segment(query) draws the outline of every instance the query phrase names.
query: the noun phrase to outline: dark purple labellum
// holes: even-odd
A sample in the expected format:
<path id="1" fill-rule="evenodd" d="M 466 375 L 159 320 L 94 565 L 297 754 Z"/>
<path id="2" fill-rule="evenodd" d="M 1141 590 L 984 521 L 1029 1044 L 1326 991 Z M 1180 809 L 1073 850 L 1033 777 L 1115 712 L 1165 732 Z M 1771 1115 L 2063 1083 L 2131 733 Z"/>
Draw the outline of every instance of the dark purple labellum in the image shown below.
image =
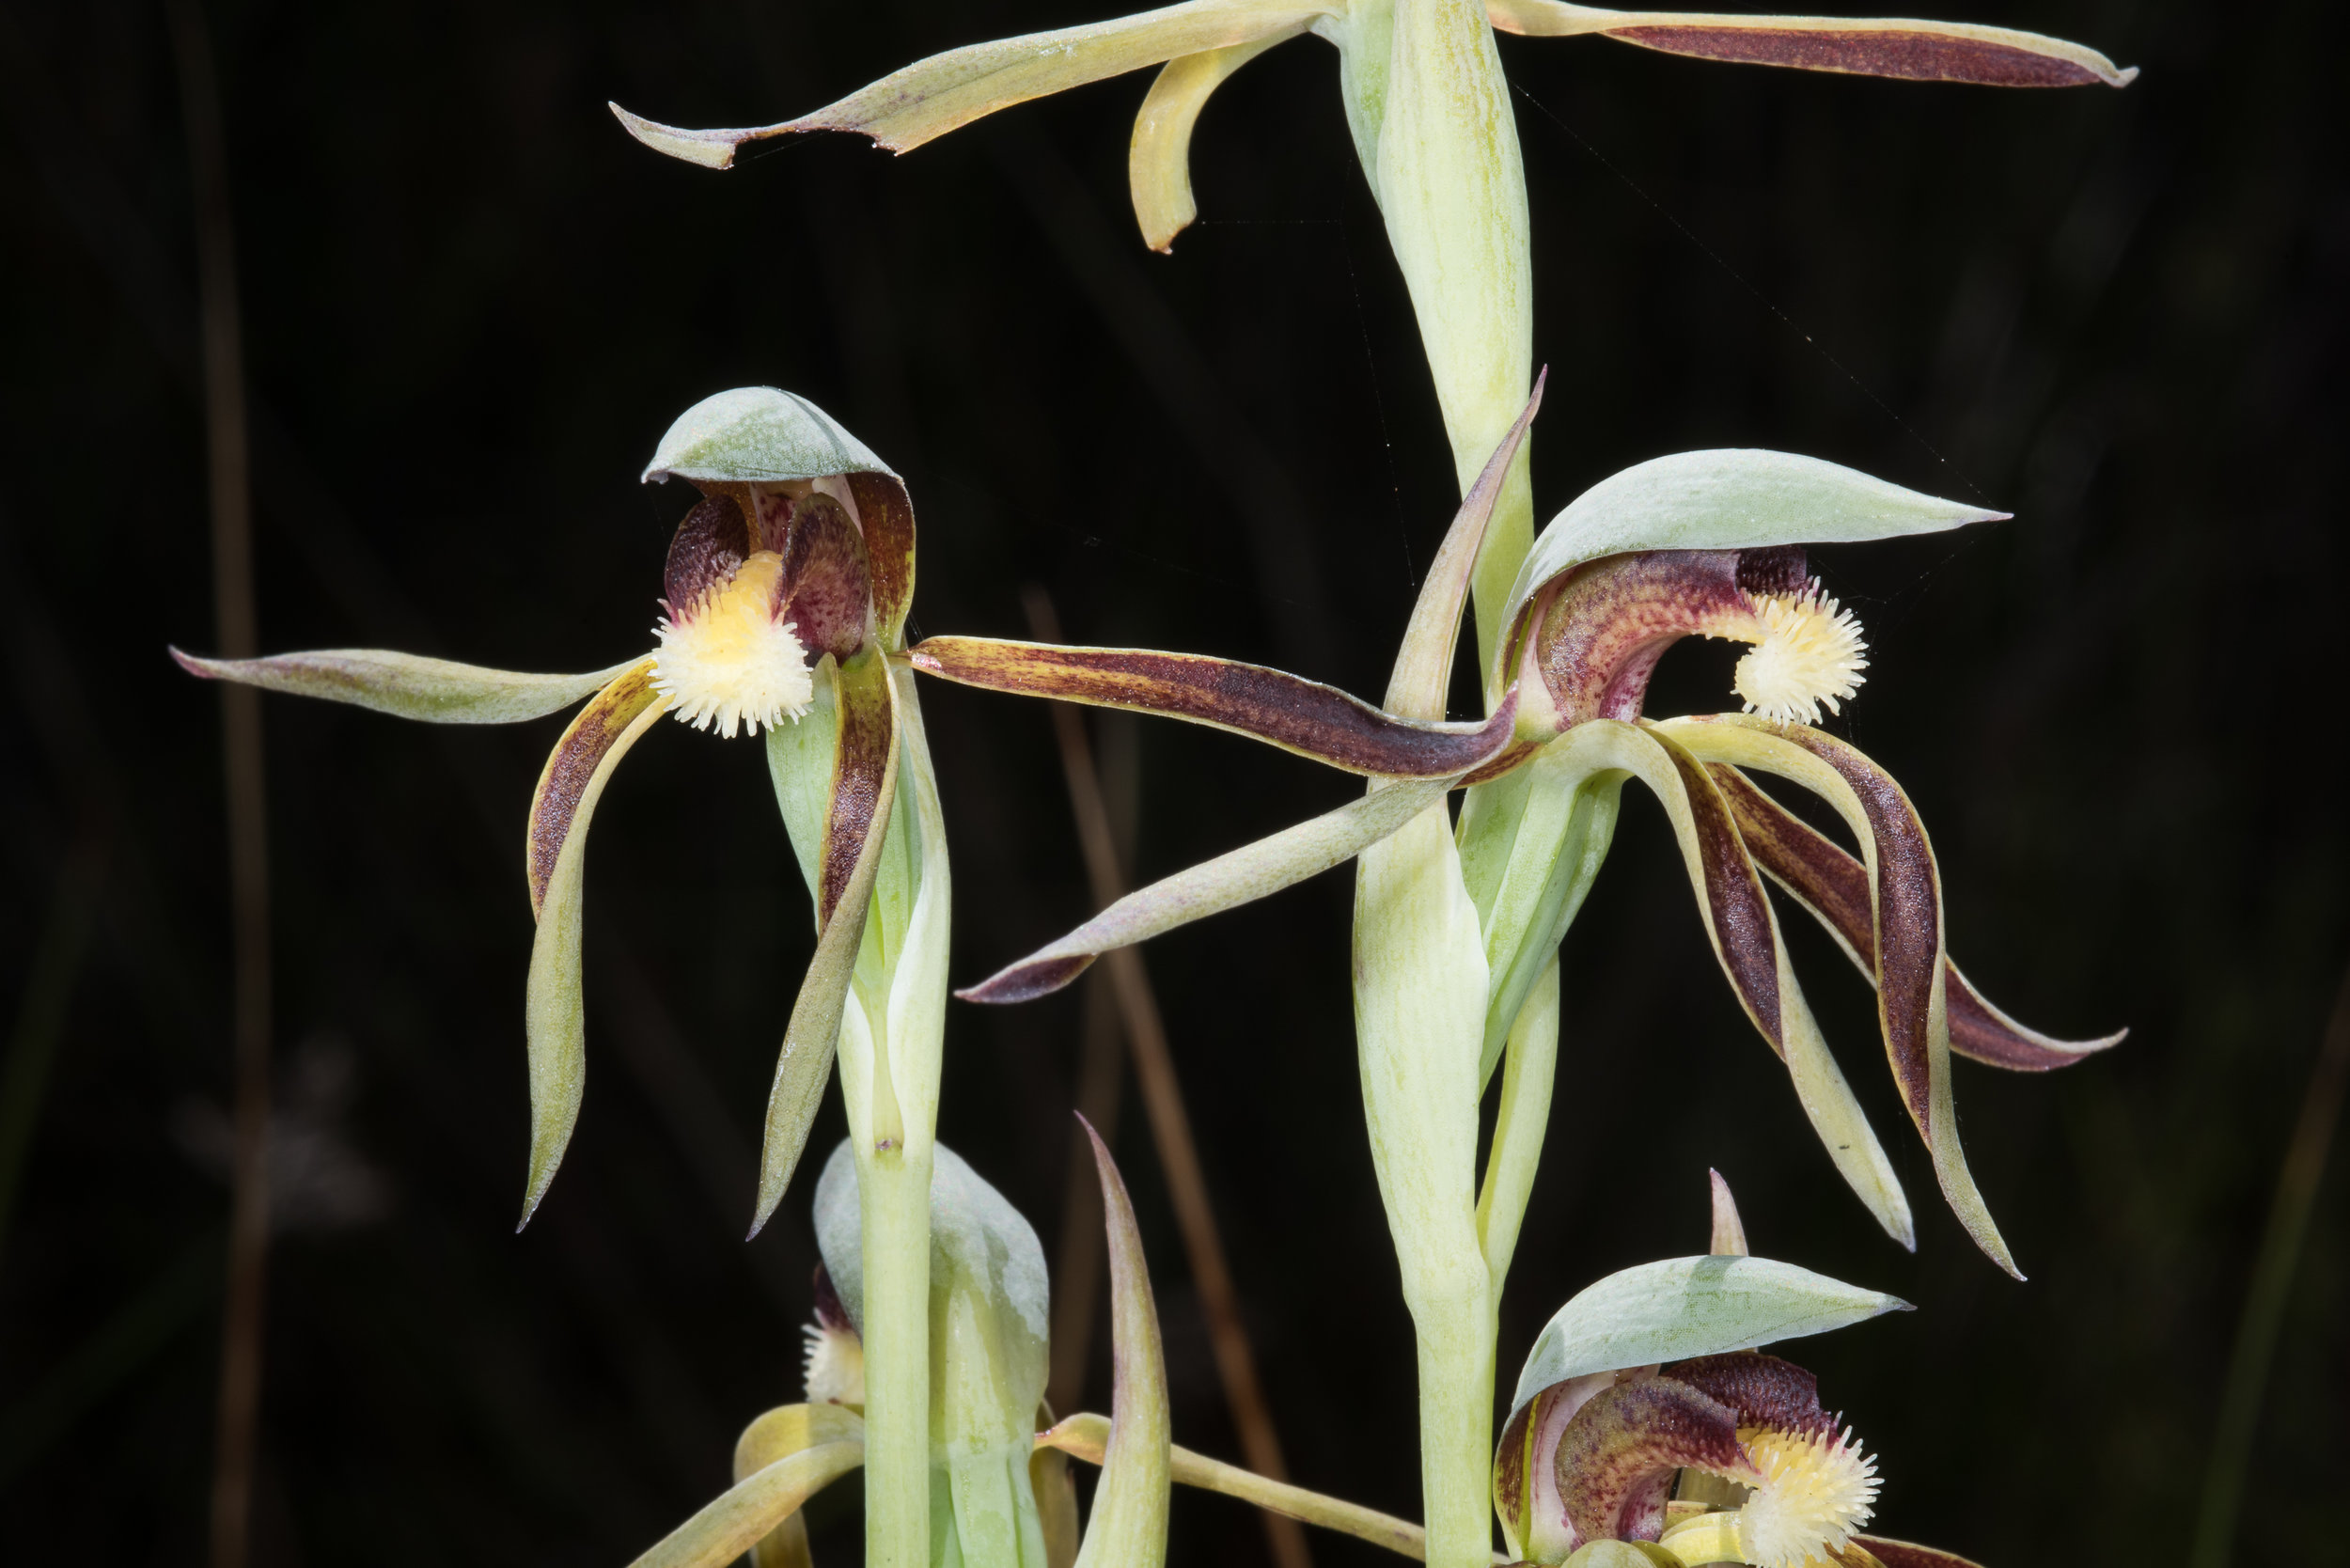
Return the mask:
<path id="1" fill-rule="evenodd" d="M 697 505 L 682 521 L 670 545 L 664 570 L 664 604 L 673 621 L 692 619 L 705 595 L 730 583 L 750 553 L 748 534 L 743 509 L 731 495 L 712 494 Z"/>
<path id="2" fill-rule="evenodd" d="M 1805 551 L 1787 546 L 1741 551 L 1662 551 L 1613 556 L 1586 563 L 1562 576 L 1548 591 L 1535 620 L 1533 658 L 1564 729 L 1599 717 L 1629 721 L 1639 718 L 1650 677 L 1665 651 L 1683 637 L 1699 635 L 1749 638 L 1758 634 L 1754 602 L 1759 597 L 1794 597 L 1809 588 Z"/>
<path id="3" fill-rule="evenodd" d="M 856 1332 L 855 1327 L 824 1266 L 820 1262 L 814 1270 L 814 1316 L 819 1326 L 832 1332 Z"/>
<path id="4" fill-rule="evenodd" d="M 1737 1437 L 1737 1419 L 1730 1407 L 1685 1383 L 1663 1375 L 1605 1388 L 1582 1406 L 1561 1434 L 1554 1462 L 1560 1499 L 1580 1540 L 1656 1540 L 1662 1531 L 1666 1503 L 1675 1470 L 1687 1466 L 1733 1476 L 1748 1473 L 1748 1459 Z"/>
<path id="5" fill-rule="evenodd" d="M 1692 1386 L 1730 1408 L 1742 1427 L 1758 1426 L 1809 1437 L 1833 1436 L 1836 1419 L 1824 1410 L 1818 1400 L 1816 1375 L 1781 1358 L 1752 1352 L 1740 1352 L 1698 1358 L 1667 1367 L 1665 1375 Z"/>
<path id="6" fill-rule="evenodd" d="M 845 509 L 830 495 L 816 492 L 800 500 L 792 510 L 780 591 L 784 596 L 776 614 L 791 622 L 811 659 L 828 651 L 840 661 L 854 654 L 865 641 L 870 588 L 864 540 Z"/>

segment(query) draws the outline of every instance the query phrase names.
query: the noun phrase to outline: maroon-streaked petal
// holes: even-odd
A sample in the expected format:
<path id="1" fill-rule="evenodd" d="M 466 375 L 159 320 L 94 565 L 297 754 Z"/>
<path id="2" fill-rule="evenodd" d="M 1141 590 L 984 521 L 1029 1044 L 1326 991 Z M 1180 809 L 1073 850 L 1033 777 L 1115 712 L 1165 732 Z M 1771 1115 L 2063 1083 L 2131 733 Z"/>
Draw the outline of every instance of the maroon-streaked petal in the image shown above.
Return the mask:
<path id="1" fill-rule="evenodd" d="M 1622 1381 L 1651 1374 L 1647 1368 L 1627 1372 L 1600 1372 L 1551 1385 L 1512 1413 L 1497 1448 L 1494 1472 L 1495 1502 L 1512 1555 L 1538 1562 L 1562 1560 L 1579 1544 L 1574 1527 L 1568 1520 L 1560 1495 L 1555 1458 L 1567 1423 L 1597 1394 Z"/>
<path id="2" fill-rule="evenodd" d="M 1818 1403 L 1816 1375 L 1790 1361 L 1755 1352 L 1732 1352 L 1666 1365 L 1662 1375 L 1688 1384 L 1731 1410 L 1741 1427 L 1761 1427 L 1805 1437 L 1833 1436 L 1837 1420 Z"/>
<path id="3" fill-rule="evenodd" d="M 850 659 L 866 641 L 871 588 L 865 541 L 845 508 L 831 496 L 817 491 L 799 500 L 792 509 L 780 581 L 777 618 L 790 623 L 811 660 L 828 652 L 840 662 Z"/>
<path id="4" fill-rule="evenodd" d="M 1982 1568 L 1979 1564 L 1957 1554 L 1936 1548 L 1869 1534 L 1854 1534 L 1851 1543 L 1863 1548 L 1887 1568 Z"/>
<path id="5" fill-rule="evenodd" d="M 1450 780 L 1400 782 L 1375 789 L 1343 807 L 1126 895 L 1073 932 L 974 986 L 955 993 L 964 1001 L 1013 1004 L 1064 988 L 1104 953 L 1271 894 L 1340 864 L 1400 829 L 1447 792 Z"/>
<path id="6" fill-rule="evenodd" d="M 694 616 L 705 595 L 730 583 L 752 550 L 744 510 L 734 494 L 707 494 L 680 523 L 668 549 L 664 571 L 664 602 L 672 619 L 682 620 Z"/>
<path id="7" fill-rule="evenodd" d="M 915 519 L 908 494 L 901 481 L 887 474 L 855 473 L 845 477 L 856 508 L 863 533 L 877 634 L 884 649 L 894 652 L 903 647 L 903 626 L 910 609 L 915 587 Z"/>
<path id="8" fill-rule="evenodd" d="M 911 651 L 913 667 L 932 676 L 996 691 L 1137 711 L 1194 722 L 1248 736 L 1352 773 L 1397 778 L 1441 778 L 1465 775 L 1497 756 L 1512 739 L 1516 712 L 1514 687 L 1491 718 L 1478 724 L 1443 724 L 1399 718 L 1339 690 L 1267 667 L 1207 656 L 1123 649 L 1082 648 L 964 636 L 928 637 Z"/>
<path id="9" fill-rule="evenodd" d="M 1477 560 L 1495 505 L 1541 404 L 1547 378 L 1546 366 L 1538 375 L 1528 402 L 1465 494 L 1423 582 L 1392 673 L 1384 706 L 1393 713 L 1415 720 L 1441 719 L 1459 637 L 1459 626 Z"/>
<path id="10" fill-rule="evenodd" d="M 1754 862 L 1828 931 L 1872 985 L 1875 980 L 1875 948 L 1866 865 L 1783 808 L 1728 763 L 1709 766 L 1731 805 Z M 2044 1072 L 2066 1066 L 2122 1043 L 2128 1029 L 2085 1043 L 2059 1040 L 2023 1027 L 1993 1006 L 1946 960 L 1947 1014 L 1952 1050 L 1971 1059 L 2013 1071 Z"/>
<path id="11" fill-rule="evenodd" d="M 1815 729 L 1734 714 L 1676 720 L 1658 729 L 1701 749 L 1709 761 L 1726 761 L 1777 773 L 1812 791 L 1837 808 L 1867 849 L 1880 1024 L 1897 1088 L 1930 1153 L 1942 1189 L 1954 1214 L 1986 1255 L 2011 1273 L 2022 1278 L 1967 1168 L 1951 1101 L 1942 910 L 1937 867 L 1922 823 L 1896 781 L 1857 749 Z"/>
<path id="12" fill-rule="evenodd" d="M 895 799 L 901 750 L 894 691 L 881 654 L 871 651 L 838 672 L 838 751 L 820 886 L 819 940 L 794 1003 L 771 1087 L 751 1235 L 755 1237 L 777 1208 L 800 1159 L 829 1078 Z M 879 746 L 878 771 L 872 753 Z"/>
<path id="13" fill-rule="evenodd" d="M 1728 807 L 1701 761 L 1660 727 L 1597 720 L 1571 730 L 1566 742 L 1590 748 L 1594 765 L 1615 765 L 1640 777 L 1668 812 L 1716 956 L 1759 1033 L 1786 1064 L 1796 1094 L 1832 1162 L 1888 1232 L 1906 1247 L 1915 1245 L 1911 1215 L 1890 1163 L 1825 1044 L 1786 957 L 1767 895 L 1737 833 Z"/>
<path id="14" fill-rule="evenodd" d="M 1905 19 L 1873 19 L 1606 10 L 1553 0 L 1487 0 L 1488 15 L 1496 28 L 1534 37 L 1594 34 L 1664 52 L 1716 60 L 1919 81 L 1937 81 L 2014 87 L 2058 87 L 2104 84 L 2120 88 L 2136 78 L 2138 70 L 2118 68 L 2103 54 L 2060 39 L 2006 28 Z"/>
<path id="15" fill-rule="evenodd" d="M 644 659 L 612 681 L 582 708 L 549 756 L 534 793 L 525 841 L 526 878 L 535 917 L 541 912 L 547 889 L 581 805 L 606 755 L 646 711 L 663 700 L 651 685 L 652 661 Z"/>
<path id="16" fill-rule="evenodd" d="M 1699 1389 L 1668 1374 L 1614 1385 L 1590 1398 L 1562 1430 L 1553 1462 L 1560 1498 L 1567 1517 L 1580 1540 L 1656 1540 L 1662 1531 L 1667 1498 L 1676 1470 L 1685 1466 L 1739 1478 L 1753 1474 L 1748 1457 L 1738 1440 L 1734 1412 Z"/>
<path id="17" fill-rule="evenodd" d="M 891 760 L 895 711 L 885 660 L 875 654 L 841 665 L 838 687 L 838 740 L 818 890 L 819 930 L 829 924 L 851 883 L 875 822 L 883 777 Z"/>

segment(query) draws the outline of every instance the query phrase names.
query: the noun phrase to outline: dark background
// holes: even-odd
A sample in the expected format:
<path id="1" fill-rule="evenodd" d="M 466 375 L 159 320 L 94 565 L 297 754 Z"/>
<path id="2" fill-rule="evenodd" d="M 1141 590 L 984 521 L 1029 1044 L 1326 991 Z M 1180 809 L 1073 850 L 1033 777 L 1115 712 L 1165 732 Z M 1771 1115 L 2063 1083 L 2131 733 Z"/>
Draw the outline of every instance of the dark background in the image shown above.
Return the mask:
<path id="1" fill-rule="evenodd" d="M 2080 39 L 2146 71 L 2129 90 L 2001 93 L 1710 66 L 1593 40 L 1506 40 L 1535 212 L 1539 354 L 1554 370 L 1533 452 L 1540 516 L 1634 461 L 1706 445 L 1787 447 L 2017 513 L 2013 524 L 1819 557 L 1872 635 L 1871 684 L 1837 725 L 1904 780 L 1937 837 L 1957 956 L 1996 1002 L 2053 1032 L 2136 1031 L 2120 1051 L 2045 1079 L 1957 1070 L 1972 1161 L 2031 1281 L 2005 1280 L 1950 1222 L 1879 1065 L 1868 993 L 1824 939 L 1796 934 L 1798 965 L 1919 1209 L 1919 1255 L 1890 1247 L 1839 1183 L 1712 964 L 1659 811 L 1637 800 L 1566 956 L 1568 1016 L 1552 1133 L 1504 1317 L 1502 1385 L 1554 1307 L 1603 1271 L 1701 1247 L 1709 1164 L 1734 1183 L 1758 1250 L 1904 1294 L 1922 1309 L 1800 1348 L 1883 1461 L 1882 1528 L 2004 1564 L 2183 1559 L 2252 1257 L 2350 935 L 2338 729 L 2349 197 L 2328 107 L 2343 40 L 2334 8 L 1982 0 L 1965 14 Z M 1229 652 L 1375 694 L 1452 499 L 1451 471 L 1401 287 L 1344 133 L 1328 46 L 1299 39 L 1246 69 L 1204 116 L 1194 156 L 1204 221 L 1163 259 L 1141 249 L 1123 196 L 1136 75 L 1015 109 L 896 162 L 845 136 L 793 145 L 720 176 L 631 143 L 603 101 L 684 125 L 756 123 L 811 108 L 932 50 L 1096 16 L 1072 4 L 216 4 L 254 411 L 261 633 L 269 649 L 378 644 L 525 669 L 593 668 L 646 647 L 666 533 L 687 498 L 634 478 L 669 419 L 713 390 L 764 381 L 813 396 L 907 476 L 921 522 L 919 627 L 1022 635 L 1021 585 L 1048 586 L 1073 638 Z M 810 923 L 755 747 L 665 727 L 623 768 L 599 816 L 588 923 L 592 1089 L 562 1176 L 528 1233 L 510 1235 L 524 1162 L 522 814 L 557 724 L 436 732 L 352 710 L 267 703 L 280 1087 L 311 1164 L 273 1260 L 258 1562 L 622 1562 L 724 1485 L 734 1432 L 794 1392 L 812 1250 L 804 1192 L 746 1248 L 750 1149 Z M 0 1270 L 0 1555 L 162 1564 L 202 1550 L 226 1199 L 208 1154 L 227 1087 L 226 894 L 216 700 L 162 652 L 212 645 L 187 148 L 164 16 L 145 0 L 0 11 L 8 133 L 0 137 L 0 617 L 7 1006 L 39 978 L 70 1001 Z M 1357 1116 L 1345 963 L 1350 879 L 1337 874 L 1148 949 L 1283 1439 L 1303 1482 L 1415 1513 L 1410 1345 Z M 936 685 L 924 692 L 957 858 L 957 983 L 973 980 L 1090 913 L 1045 709 Z M 2341 1171 L 2323 1187 L 2255 1448 L 2242 1555 L 2308 1554 L 2350 1451 Z M 1081 1001 L 952 1011 L 940 1132 L 1057 1241 Z M 1137 725 L 1141 874 L 1157 876 L 1348 797 L 1352 782 L 1208 730 Z M 1131 1104 L 1120 1146 L 1158 1278 L 1183 1442 L 1235 1453 L 1155 1160 Z M 1196 1494 L 1177 1503 L 1176 1561 L 1261 1560 L 1246 1510 Z M 1667 660 L 1652 712 L 1723 707 L 1731 652 L 1690 644 Z M 854 1560 L 853 1486 L 819 1529 L 820 1557 Z M 1324 1538 L 1324 1563 L 1390 1560 Z"/>

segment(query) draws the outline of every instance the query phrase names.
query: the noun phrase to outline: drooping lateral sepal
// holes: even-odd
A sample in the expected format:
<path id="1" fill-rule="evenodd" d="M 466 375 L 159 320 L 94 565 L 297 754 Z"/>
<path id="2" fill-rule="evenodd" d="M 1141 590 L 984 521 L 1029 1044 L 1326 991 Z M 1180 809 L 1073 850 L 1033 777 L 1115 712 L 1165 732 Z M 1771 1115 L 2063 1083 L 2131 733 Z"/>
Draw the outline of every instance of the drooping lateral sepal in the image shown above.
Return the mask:
<path id="1" fill-rule="evenodd" d="M 245 660 L 212 660 L 171 649 L 167 651 L 185 671 L 204 679 L 223 680 L 273 691 L 341 702 L 410 719 L 437 723 L 494 724 L 523 722 L 548 714 L 604 686 L 636 665 L 634 660 L 599 671 L 572 676 L 507 671 L 383 650 L 324 650 Z"/>
<path id="2" fill-rule="evenodd" d="M 1878 978 L 1869 874 L 1864 864 L 1772 799 L 1728 763 L 1708 764 L 1737 819 L 1740 834 L 1757 866 L 1819 920 L 1873 985 Z M 1945 959 L 1947 1014 L 1952 1050 L 1971 1059 L 2013 1071 L 2041 1073 L 2068 1065 L 2123 1042 L 2127 1028 L 2092 1041 L 2067 1042 L 2029 1029 L 1995 1008 Z"/>
<path id="3" fill-rule="evenodd" d="M 811 1496 L 864 1462 L 864 1443 L 841 1436 L 791 1451 L 744 1477 L 633 1562 L 630 1568 L 720 1568 L 739 1558 L 797 1513 Z"/>
<path id="4" fill-rule="evenodd" d="M 1515 724 L 1515 701 L 1507 700 L 1482 724 L 1446 724 L 1400 718 L 1337 689 L 1270 668 L 1215 657 L 1124 649 L 1081 648 L 967 636 L 928 637 L 911 651 L 913 666 L 925 674 L 984 689 L 1150 713 L 1239 733 L 1355 774 L 1399 778 L 1438 778 L 1465 775 L 1497 755 L 1509 742 Z"/>
<path id="5" fill-rule="evenodd" d="M 1856 748 L 1816 729 L 1737 715 L 1717 715 L 1650 727 L 1702 753 L 1706 760 L 1773 771 L 1819 795 L 1837 810 L 1864 848 L 1872 907 L 1880 1024 L 1897 1087 L 1933 1160 L 1938 1181 L 1954 1214 L 1985 1254 L 2009 1272 L 2022 1278 L 1971 1175 L 1959 1138 L 1950 1089 L 1943 918 L 1938 871 L 1923 825 L 1897 781 Z"/>
<path id="6" fill-rule="evenodd" d="M 651 683 L 651 661 L 632 666 L 595 696 L 574 719 L 549 758 L 534 796 L 526 842 L 526 875 L 537 921 L 525 997 L 532 1137 L 522 1223 L 525 1224 L 548 1188 L 574 1126 L 584 1090 L 585 1038 L 581 980 L 585 850 L 593 809 L 617 763 L 664 712 L 664 701 Z"/>
<path id="7" fill-rule="evenodd" d="M 1598 35 L 1662 52 L 1715 60 L 1902 79 L 2020 87 L 2059 87 L 2099 84 L 2123 87 L 2138 76 L 2138 68 L 2118 68 L 2103 54 L 2058 39 L 2007 28 L 1915 20 L 1610 10 L 1551 0 L 1485 0 L 1495 28 L 1531 37 Z"/>
<path id="8" fill-rule="evenodd" d="M 862 133 L 893 152 L 902 152 L 1010 105 L 1185 55 L 1249 41 L 1273 33 L 1294 33 L 1338 6 L 1269 4 L 1264 0 L 1190 0 L 1182 4 L 1122 18 L 955 49 L 920 60 L 809 115 L 764 127 L 692 131 L 658 124 L 612 104 L 614 114 L 636 139 L 667 155 L 715 168 L 729 167 L 742 145 L 797 133 L 830 131 Z"/>
<path id="9" fill-rule="evenodd" d="M 1764 1042 L 1787 1065 L 1793 1086 L 1830 1160 L 1890 1236 L 1907 1247 L 1915 1247 L 1913 1218 L 1894 1169 L 1827 1046 L 1793 971 L 1766 892 L 1740 840 L 1729 809 L 1700 761 L 1657 727 L 1595 719 L 1570 731 L 1558 745 L 1574 746 L 1593 769 L 1618 767 L 1639 777 L 1664 807 L 1672 823 L 1704 927 L 1726 978 Z"/>

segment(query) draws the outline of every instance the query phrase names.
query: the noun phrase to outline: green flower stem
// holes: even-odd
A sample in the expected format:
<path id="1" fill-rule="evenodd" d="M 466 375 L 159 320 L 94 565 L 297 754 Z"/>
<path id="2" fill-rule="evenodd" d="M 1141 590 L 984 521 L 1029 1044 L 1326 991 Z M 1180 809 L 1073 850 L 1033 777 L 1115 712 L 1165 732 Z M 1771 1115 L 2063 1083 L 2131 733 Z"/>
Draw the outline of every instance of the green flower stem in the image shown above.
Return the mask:
<path id="1" fill-rule="evenodd" d="M 932 1162 L 927 1142 L 918 1155 L 903 1149 L 875 1153 L 862 1137 L 856 1147 L 861 1200 L 861 1238 L 865 1271 L 864 1330 L 867 1435 L 866 1537 L 870 1568 L 928 1568 L 931 1537 L 929 1296 L 930 1267 L 929 1204 Z"/>
<path id="2" fill-rule="evenodd" d="M 1423 1500 L 1430 1562 L 1441 1568 L 1480 1568 L 1490 1561 L 1490 1434 L 1496 1309 L 1476 1214 L 1479 1073 L 1487 978 L 1478 915 L 1463 883 L 1448 811 L 1437 804 L 1360 858 L 1355 933 L 1355 994 L 1361 1080 L 1372 1157 L 1418 1339 Z"/>

